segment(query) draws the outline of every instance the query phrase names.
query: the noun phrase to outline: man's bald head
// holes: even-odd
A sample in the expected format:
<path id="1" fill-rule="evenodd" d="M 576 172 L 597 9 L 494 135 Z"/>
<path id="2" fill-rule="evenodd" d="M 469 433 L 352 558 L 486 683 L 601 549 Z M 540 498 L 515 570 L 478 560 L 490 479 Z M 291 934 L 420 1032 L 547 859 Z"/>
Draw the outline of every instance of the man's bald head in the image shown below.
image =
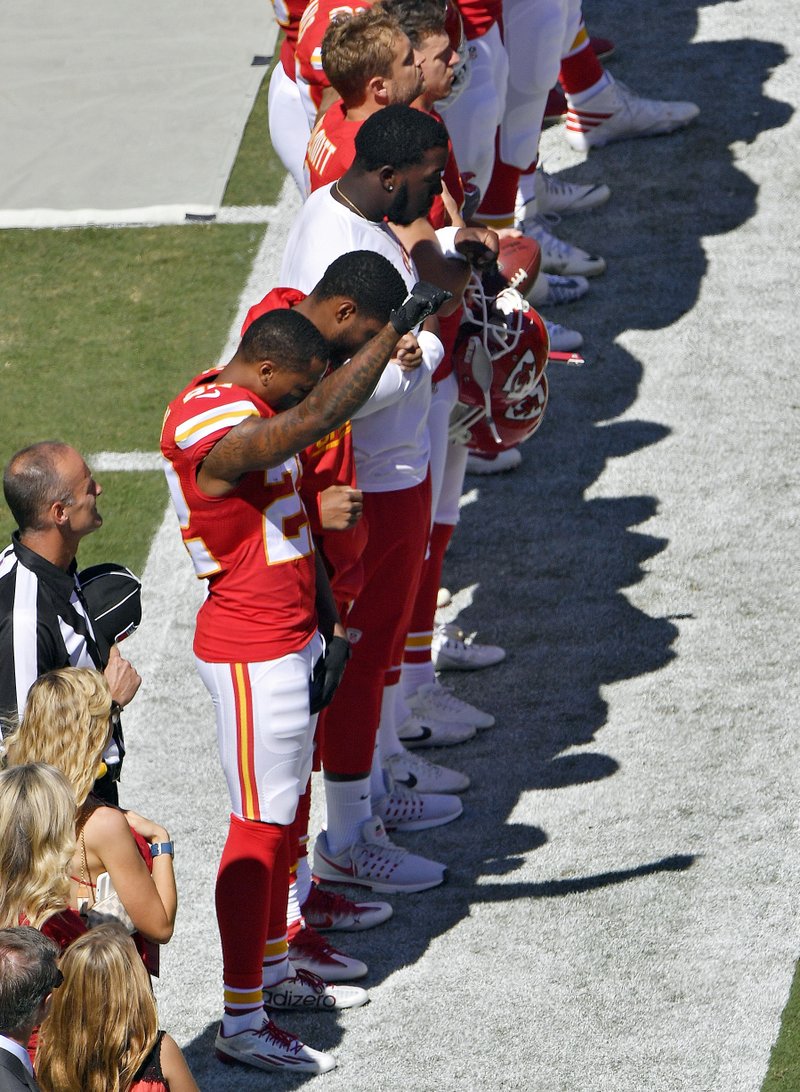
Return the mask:
<path id="1" fill-rule="evenodd" d="M 30 445 L 14 454 L 5 469 L 3 483 L 6 502 L 21 532 L 44 530 L 48 511 L 54 502 L 69 504 L 74 500 L 69 482 L 65 481 L 63 470 L 65 461 L 71 456 L 80 457 L 76 451 L 67 444 L 57 440 L 49 440 Z"/>

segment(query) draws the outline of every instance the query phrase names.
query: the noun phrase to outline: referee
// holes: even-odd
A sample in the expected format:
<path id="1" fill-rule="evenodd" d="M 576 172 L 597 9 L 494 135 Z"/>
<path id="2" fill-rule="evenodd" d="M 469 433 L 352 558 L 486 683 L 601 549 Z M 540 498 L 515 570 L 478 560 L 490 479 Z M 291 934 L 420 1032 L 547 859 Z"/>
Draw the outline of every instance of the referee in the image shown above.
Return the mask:
<path id="1" fill-rule="evenodd" d="M 47 671 L 68 666 L 93 667 L 104 672 L 118 710 L 131 701 L 142 682 L 136 670 L 94 628 L 76 577 L 76 556 L 81 539 L 103 525 L 96 501 L 103 491 L 77 450 L 59 441 L 43 441 L 16 452 L 5 469 L 3 485 L 6 502 L 17 525 L 10 544 L 0 555 L 0 715 L 3 725 L 15 726 L 22 714 L 32 682 Z M 109 772 L 95 784 L 95 791 L 109 802 L 117 803 L 117 780 L 124 750 L 119 719 L 116 715 L 113 736 L 104 758 Z"/>

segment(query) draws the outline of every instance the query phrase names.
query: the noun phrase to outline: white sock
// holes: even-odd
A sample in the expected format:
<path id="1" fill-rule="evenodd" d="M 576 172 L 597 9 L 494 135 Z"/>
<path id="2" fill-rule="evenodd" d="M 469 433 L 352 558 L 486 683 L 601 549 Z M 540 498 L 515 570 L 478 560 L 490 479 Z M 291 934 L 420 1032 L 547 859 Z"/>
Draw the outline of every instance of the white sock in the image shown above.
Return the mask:
<path id="1" fill-rule="evenodd" d="M 389 757 L 402 751 L 403 747 L 397 735 L 397 725 L 409 715 L 410 709 L 405 713 L 402 720 L 398 720 L 397 707 L 398 700 L 402 701 L 401 688 L 399 683 L 384 688 L 382 702 L 380 719 L 377 739 L 381 763 Z M 375 795 L 374 785 L 376 785 L 373 779 L 373 795 Z"/>
<path id="2" fill-rule="evenodd" d="M 301 902 L 300 903 L 296 879 L 296 872 L 290 872 L 287 906 L 287 927 L 290 927 L 302 919 Z"/>
<path id="3" fill-rule="evenodd" d="M 370 777 L 370 790 L 372 799 L 378 799 L 386 793 L 386 783 L 384 777 L 384 773 L 379 740 L 376 740 Z"/>
<path id="4" fill-rule="evenodd" d="M 422 686 L 435 680 L 435 670 L 431 659 L 423 663 L 404 663 L 401 676 L 401 685 L 402 693 L 405 698 L 412 696 Z"/>
<path id="5" fill-rule="evenodd" d="M 535 216 L 538 210 L 537 206 L 535 188 L 535 172 L 520 175 L 518 187 L 517 205 L 525 204 L 525 216 Z"/>
<path id="6" fill-rule="evenodd" d="M 310 893 L 312 882 L 312 875 L 307 856 L 302 856 L 298 859 L 296 878 L 296 884 L 298 901 L 301 908 L 307 900 Z"/>
<path id="7" fill-rule="evenodd" d="M 604 71 L 603 74 L 595 84 L 581 92 L 567 95 L 570 105 L 579 106 L 583 104 L 610 85 L 613 81 L 609 73 Z"/>
<path id="8" fill-rule="evenodd" d="M 263 1025 L 265 1018 L 265 1012 L 262 1005 L 237 1011 L 228 1011 L 227 1005 L 222 1020 L 222 1032 L 224 1036 L 232 1036 L 248 1030 L 259 1030 Z"/>
<path id="9" fill-rule="evenodd" d="M 324 779 L 326 806 L 326 829 L 328 846 L 332 854 L 336 855 L 357 841 L 362 824 L 372 816 L 372 812 L 369 775 L 367 777 L 344 781 Z"/>
<path id="10" fill-rule="evenodd" d="M 412 711 L 406 701 L 406 696 L 402 688 L 398 688 L 395 693 L 394 725 L 399 726 L 412 715 Z M 395 753 L 399 753 L 402 743 L 400 746 Z M 435 678 L 435 672 L 433 677 Z"/>

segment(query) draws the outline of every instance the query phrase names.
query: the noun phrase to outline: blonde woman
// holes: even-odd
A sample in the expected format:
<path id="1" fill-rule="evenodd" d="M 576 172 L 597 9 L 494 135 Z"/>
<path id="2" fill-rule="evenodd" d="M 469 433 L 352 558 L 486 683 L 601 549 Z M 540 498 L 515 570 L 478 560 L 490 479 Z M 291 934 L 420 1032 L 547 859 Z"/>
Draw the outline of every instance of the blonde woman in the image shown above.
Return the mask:
<path id="1" fill-rule="evenodd" d="M 65 981 L 54 994 L 50 1013 L 42 1025 L 36 1066 L 37 1078 L 44 1092 L 199 1092 L 177 1043 L 167 1034 L 158 1030 L 157 1011 L 148 976 L 129 936 L 117 925 L 108 924 L 99 926 L 74 943 L 64 955 L 60 965 Z"/>
<path id="2" fill-rule="evenodd" d="M 7 767 L 35 761 L 48 762 L 63 772 L 72 787 L 78 806 L 74 846 L 70 869 L 71 879 L 69 902 L 73 908 L 94 903 L 98 878 L 105 872 L 139 935 L 152 945 L 139 945 L 148 968 L 157 974 L 157 949 L 152 946 L 165 943 L 172 937 L 177 907 L 172 844 L 165 828 L 135 813 L 108 805 L 90 793 L 96 778 L 105 772 L 102 756 L 110 734 L 112 698 L 104 675 L 92 668 L 64 668 L 41 675 L 30 689 L 24 715 L 18 729 L 5 738 Z"/>
<path id="3" fill-rule="evenodd" d="M 77 913 L 69 908 L 70 884 L 68 872 L 75 844 L 74 824 L 75 798 L 65 776 L 53 767 L 38 763 L 22 765 L 0 772 L 0 928 L 30 924 L 52 939 L 63 949 L 86 931 L 86 926 Z M 32 1059 L 36 1046 L 36 1029 L 27 1046 Z"/>

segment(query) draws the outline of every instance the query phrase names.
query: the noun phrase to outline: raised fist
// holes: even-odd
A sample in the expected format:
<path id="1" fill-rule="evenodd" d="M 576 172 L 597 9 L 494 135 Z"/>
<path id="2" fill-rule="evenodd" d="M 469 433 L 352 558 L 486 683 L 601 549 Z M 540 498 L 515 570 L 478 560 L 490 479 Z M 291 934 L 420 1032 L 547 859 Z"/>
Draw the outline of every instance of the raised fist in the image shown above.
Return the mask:
<path id="1" fill-rule="evenodd" d="M 451 293 L 427 282 L 419 281 L 414 286 L 402 305 L 391 313 L 390 322 L 399 335 L 406 334 L 435 312 L 452 297 Z"/>

